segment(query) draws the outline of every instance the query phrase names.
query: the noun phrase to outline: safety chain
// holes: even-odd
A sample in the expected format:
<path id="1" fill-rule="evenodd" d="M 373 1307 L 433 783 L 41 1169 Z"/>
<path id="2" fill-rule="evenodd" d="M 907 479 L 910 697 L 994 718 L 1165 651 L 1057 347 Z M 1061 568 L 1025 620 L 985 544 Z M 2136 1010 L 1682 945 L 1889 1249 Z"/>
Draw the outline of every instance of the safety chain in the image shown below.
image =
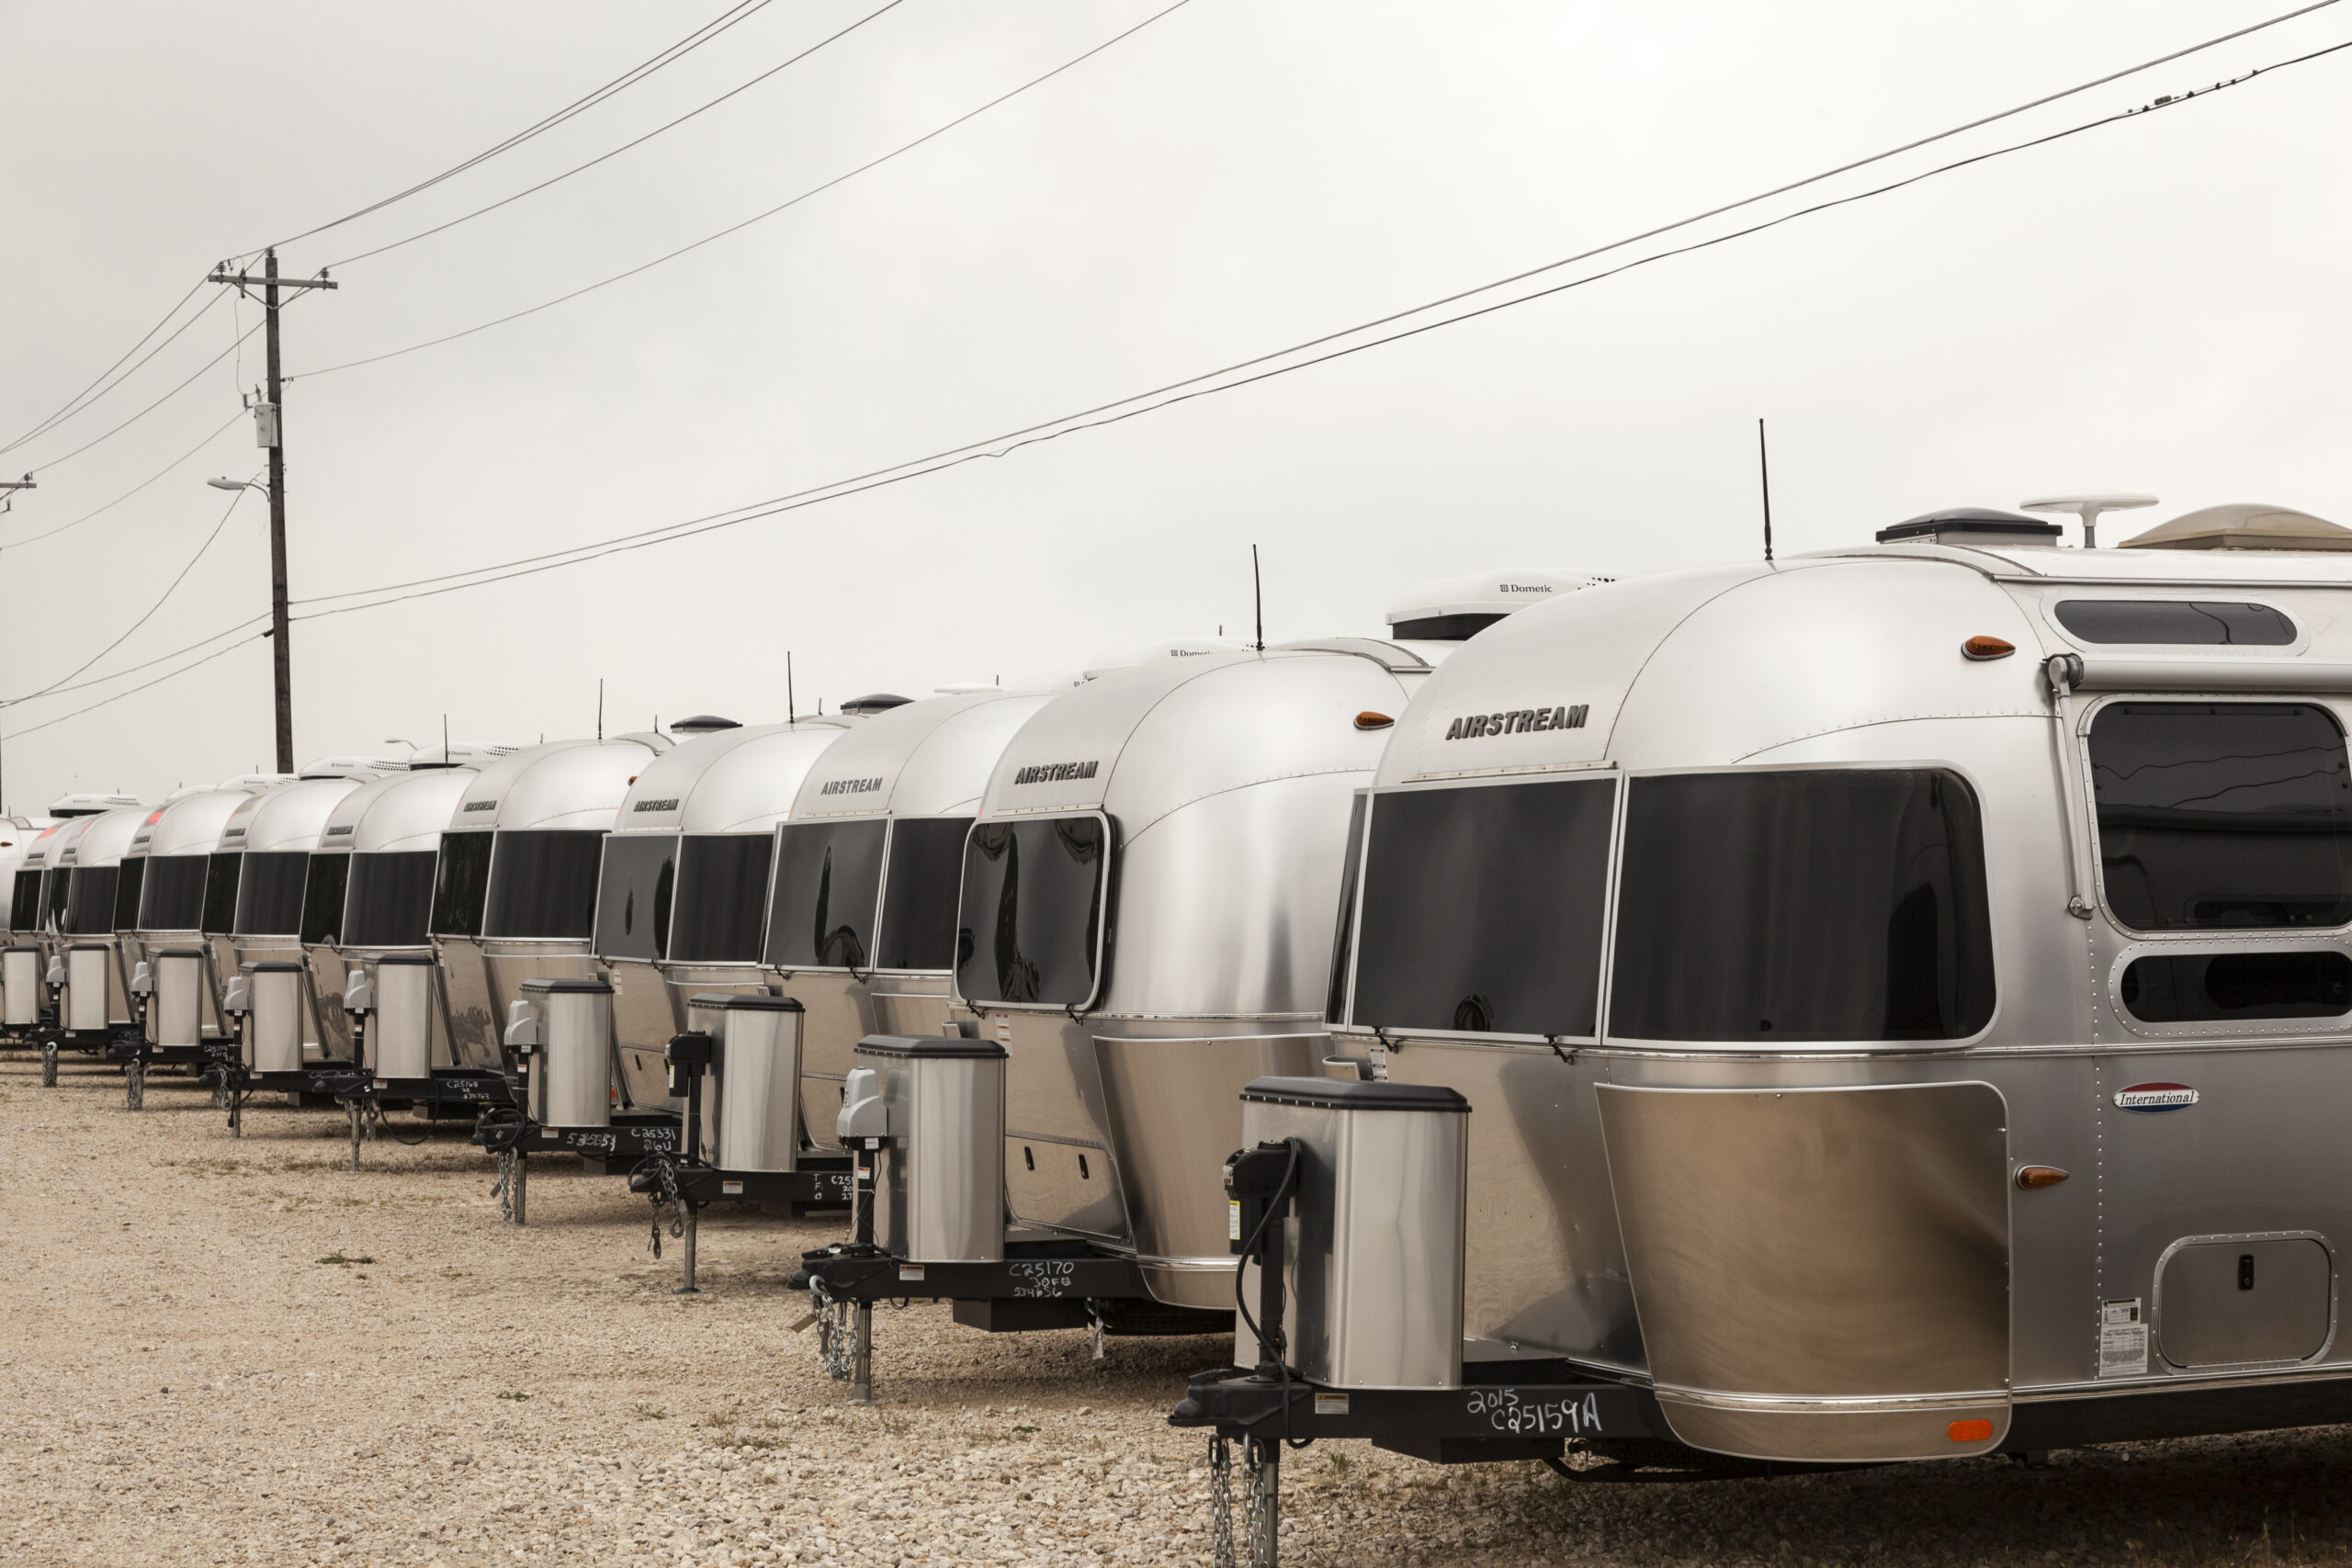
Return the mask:
<path id="1" fill-rule="evenodd" d="M 1266 1472 L 1278 1460 L 1270 1460 L 1269 1454 L 1278 1456 L 1280 1450 L 1273 1447 L 1274 1439 L 1251 1439 L 1244 1440 L 1243 1485 L 1244 1489 L 1243 1523 L 1249 1552 L 1248 1568 L 1261 1568 L 1261 1544 L 1267 1539 L 1268 1514 L 1276 1501 L 1268 1495 Z"/>
<path id="2" fill-rule="evenodd" d="M 855 1351 L 851 1303 L 831 1298 L 821 1277 L 810 1280 L 812 1301 L 818 1318 L 819 1344 L 821 1367 L 831 1381 L 852 1382 L 855 1371 Z"/>
<path id="3" fill-rule="evenodd" d="M 1208 1472 L 1209 1482 L 1209 1540 L 1214 1568 L 1237 1568 L 1234 1545 L 1231 1495 L 1231 1443 L 1223 1434 L 1212 1430 L 1209 1439 Z"/>
<path id="4" fill-rule="evenodd" d="M 490 1194 L 499 1201 L 501 1220 L 511 1222 L 514 1214 L 514 1190 L 520 1156 L 514 1149 L 498 1151 L 496 1164 L 497 1177 Z"/>
<path id="5" fill-rule="evenodd" d="M 662 1257 L 664 1211 L 668 1211 L 670 1236 L 684 1237 L 686 1210 L 678 1184 L 676 1163 L 667 1151 L 656 1151 L 648 1156 L 640 1169 L 648 1170 L 656 1179 L 649 1195 L 652 1209 L 650 1237 L 653 1257 L 658 1260 Z"/>

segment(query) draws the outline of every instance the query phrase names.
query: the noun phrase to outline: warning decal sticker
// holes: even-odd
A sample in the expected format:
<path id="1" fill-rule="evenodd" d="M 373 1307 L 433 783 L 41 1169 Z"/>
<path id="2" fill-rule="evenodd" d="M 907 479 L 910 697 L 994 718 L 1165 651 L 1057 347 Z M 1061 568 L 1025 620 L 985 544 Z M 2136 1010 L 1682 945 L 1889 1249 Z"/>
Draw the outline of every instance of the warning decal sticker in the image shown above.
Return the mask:
<path id="1" fill-rule="evenodd" d="M 2098 1377 L 2104 1378 L 2145 1375 L 2148 1370 L 2148 1331 L 2141 1298 L 2103 1303 L 2099 1332 Z"/>

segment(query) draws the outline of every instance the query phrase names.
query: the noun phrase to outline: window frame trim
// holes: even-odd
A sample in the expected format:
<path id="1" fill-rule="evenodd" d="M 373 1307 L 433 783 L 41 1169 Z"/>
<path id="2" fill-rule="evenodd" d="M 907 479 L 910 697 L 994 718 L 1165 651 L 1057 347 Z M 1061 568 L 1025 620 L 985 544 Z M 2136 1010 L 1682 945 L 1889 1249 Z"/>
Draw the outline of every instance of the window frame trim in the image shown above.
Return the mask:
<path id="1" fill-rule="evenodd" d="M 878 821 L 884 829 L 881 854 L 878 860 L 874 905 L 869 914 L 868 934 L 878 943 L 880 915 L 884 892 L 887 887 L 892 818 L 879 813 L 787 819 L 777 823 L 771 832 L 770 873 L 761 925 L 759 956 L 753 966 L 782 978 L 798 975 L 844 975 L 862 980 L 879 973 L 903 973 L 842 965 L 782 965 L 771 963 L 767 956 L 775 913 L 774 902 L 782 863 L 782 837 L 787 829 L 798 827 L 842 827 Z"/>
<path id="2" fill-rule="evenodd" d="M 1104 852 L 1097 881 L 1102 912 L 1096 930 L 1091 988 L 1084 1000 L 1064 1004 L 968 998 L 960 989 L 960 964 L 950 967 L 948 976 L 950 1010 L 961 1007 L 979 1017 L 990 1010 L 1080 1017 L 1097 1010 L 1107 990 L 1118 891 L 1117 864 L 1123 857 L 1123 841 L 1115 818 L 1100 807 L 1081 810 L 1004 813 L 993 818 L 977 813 L 966 836 L 963 863 L 967 868 L 971 836 L 986 824 L 1003 823 L 1015 828 L 1035 822 L 1091 818 L 1102 826 Z M 957 907 L 960 931 L 960 915 L 966 874 L 959 871 Z"/>
<path id="3" fill-rule="evenodd" d="M 2101 694 L 2083 704 L 2075 728 L 2074 759 L 2076 764 L 2097 910 L 2111 928 L 2130 943 L 2201 942 L 2245 932 L 2246 928 L 2201 928 L 2183 930 L 2154 930 L 2130 925 L 2120 917 L 2109 898 L 2090 741 L 2096 717 L 2109 705 L 2119 703 L 2156 703 L 2170 705 L 2311 706 L 2322 709 L 2334 720 L 2346 744 L 2347 764 L 2352 766 L 2352 725 L 2335 698 L 2316 694 L 2282 694 L 2268 696 L 2238 693 L 2217 694 L 2117 692 Z M 2324 936 L 2340 943 L 2352 937 L 2352 918 L 2326 928 L 2269 927 L 2258 929 L 2276 933 L 2296 931 L 2307 936 Z M 2121 1015 L 2120 998 L 2111 988 L 2108 994 L 2113 1010 Z"/>
<path id="4" fill-rule="evenodd" d="M 2119 1026 L 2149 1041 L 2226 1041 L 2262 1037 L 2318 1038 L 2352 1036 L 2352 1008 L 2336 1014 L 2313 1017 L 2170 1023 L 2140 1021 L 2123 1003 L 2120 993 L 2123 975 L 2132 963 L 2144 957 L 2189 956 L 2243 951 L 2269 953 L 2325 952 L 2349 955 L 2341 936 L 2213 932 L 2194 932 L 2152 940 L 2126 941 L 2105 968 L 2102 1000 Z"/>

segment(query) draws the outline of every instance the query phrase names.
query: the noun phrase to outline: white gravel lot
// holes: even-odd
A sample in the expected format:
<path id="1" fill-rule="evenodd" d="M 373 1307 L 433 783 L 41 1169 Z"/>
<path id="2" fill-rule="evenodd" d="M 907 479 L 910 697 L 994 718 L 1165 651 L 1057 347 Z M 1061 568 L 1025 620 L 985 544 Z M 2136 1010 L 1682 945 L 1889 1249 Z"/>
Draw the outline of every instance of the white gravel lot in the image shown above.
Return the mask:
<path id="1" fill-rule="evenodd" d="M 818 1370 L 813 1337 L 788 1332 L 807 1301 L 783 1285 L 800 1250 L 837 1237 L 838 1223 L 711 1211 L 702 1226 L 702 1296 L 675 1297 L 675 1257 L 647 1252 L 647 1209 L 621 1183 L 547 1160 L 535 1167 L 527 1229 L 499 1223 L 487 1160 L 453 1130 L 417 1148 L 371 1143 L 364 1172 L 347 1171 L 341 1114 L 256 1106 L 234 1142 L 204 1091 L 172 1077 L 151 1080 L 145 1113 L 124 1112 L 119 1077 L 69 1057 L 60 1089 L 43 1091 L 28 1053 L 0 1056 L 0 1564 L 621 1563 L 1205 1563 L 1203 1440 L 1164 1426 L 1186 1371 L 1227 1359 L 1229 1341 L 1114 1339 L 1098 1364 L 1083 1331 L 993 1337 L 953 1325 L 944 1305 L 876 1314 L 881 1406 L 860 1410 Z M 1286 1563 L 2161 1563 L 2341 1562 L 2352 1553 L 2347 1428 L 2066 1453 L 2034 1472 L 1990 1460 L 1826 1476 L 1666 1485 L 1574 1486 L 1531 1463 L 1440 1470 L 1351 1443 L 1317 1445 L 1285 1463 Z"/>

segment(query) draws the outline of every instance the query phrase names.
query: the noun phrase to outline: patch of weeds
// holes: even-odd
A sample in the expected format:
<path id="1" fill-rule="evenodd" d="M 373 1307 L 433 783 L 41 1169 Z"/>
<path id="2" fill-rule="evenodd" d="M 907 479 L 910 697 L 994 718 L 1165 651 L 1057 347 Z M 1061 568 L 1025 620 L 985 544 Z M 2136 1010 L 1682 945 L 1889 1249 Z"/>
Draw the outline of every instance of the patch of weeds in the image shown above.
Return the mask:
<path id="1" fill-rule="evenodd" d="M 372 1265 L 377 1261 L 370 1256 L 347 1256 L 339 1250 L 315 1260 L 318 1264 L 334 1266 Z"/>
<path id="2" fill-rule="evenodd" d="M 648 1403 L 637 1402 L 628 1406 L 629 1414 L 640 1419 L 650 1420 L 667 1419 L 668 1414 L 666 1409 Z"/>
<path id="3" fill-rule="evenodd" d="M 1353 1462 L 1349 1454 L 1334 1450 L 1327 1453 L 1327 1465 L 1332 1476 L 1344 1479 L 1351 1470 Z"/>
<path id="4" fill-rule="evenodd" d="M 1012 1427 L 1012 1433 L 1017 1436 L 1023 1436 L 1037 1432 L 1041 1428 L 1033 1425 L 1020 1425 Z"/>
<path id="5" fill-rule="evenodd" d="M 496 1397 L 501 1400 L 516 1402 L 526 1401 L 533 1397 L 528 1392 L 504 1391 L 497 1393 Z"/>
<path id="6" fill-rule="evenodd" d="M 159 1159 L 156 1164 L 208 1175 L 228 1175 L 242 1174 L 249 1168 L 246 1161 L 229 1156 L 206 1156 L 193 1157 Z"/>
<path id="7" fill-rule="evenodd" d="M 470 1277 L 467 1271 L 446 1267 L 439 1270 L 440 1276 L 446 1279 L 459 1279 Z"/>

